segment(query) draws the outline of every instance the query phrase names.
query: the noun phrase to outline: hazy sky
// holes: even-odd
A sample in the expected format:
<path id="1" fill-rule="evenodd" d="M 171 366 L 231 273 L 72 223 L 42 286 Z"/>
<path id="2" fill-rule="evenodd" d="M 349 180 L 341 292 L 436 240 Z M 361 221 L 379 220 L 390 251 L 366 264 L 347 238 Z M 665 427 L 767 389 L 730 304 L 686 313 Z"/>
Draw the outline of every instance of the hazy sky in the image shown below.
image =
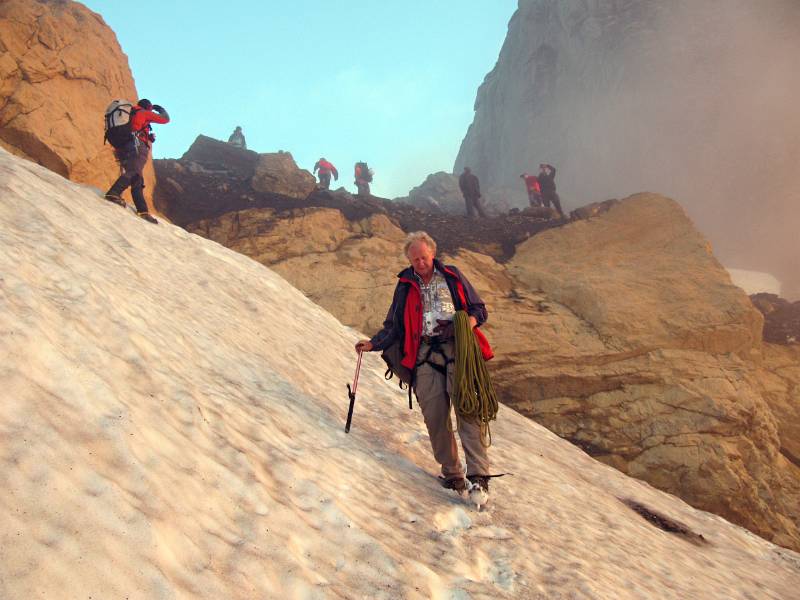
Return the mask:
<path id="1" fill-rule="evenodd" d="M 365 159 L 375 171 L 373 194 L 389 197 L 404 195 L 428 174 L 440 170 L 450 171 L 460 144 L 472 119 L 477 88 L 494 65 L 518 0 L 406 0 L 402 2 L 359 1 L 323 2 L 319 0 L 277 1 L 139 1 L 134 5 L 113 0 L 84 0 L 84 4 L 101 15 L 117 35 L 124 52 L 128 55 L 139 94 L 168 109 L 173 122 L 156 128 L 155 158 L 181 157 L 199 133 L 226 140 L 236 125 L 242 125 L 249 148 L 259 152 L 290 151 L 300 166 L 310 170 L 321 155 L 332 161 L 340 171 L 340 183 L 353 189 L 353 163 Z"/>

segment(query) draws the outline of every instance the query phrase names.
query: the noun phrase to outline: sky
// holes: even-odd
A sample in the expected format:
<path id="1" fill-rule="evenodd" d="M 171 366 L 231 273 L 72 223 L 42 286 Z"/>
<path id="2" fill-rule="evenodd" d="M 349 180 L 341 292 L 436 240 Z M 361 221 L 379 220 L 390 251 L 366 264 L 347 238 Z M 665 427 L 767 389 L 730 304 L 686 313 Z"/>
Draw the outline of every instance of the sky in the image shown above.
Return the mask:
<path id="1" fill-rule="evenodd" d="M 226 140 L 236 125 L 242 125 L 249 148 L 258 152 L 290 151 L 301 168 L 311 169 L 322 155 L 340 169 L 340 183 L 353 190 L 353 163 L 364 159 L 376 173 L 371 192 L 382 197 L 403 196 L 433 171 L 451 171 L 459 146 L 474 116 L 473 108 L 477 89 L 496 62 L 518 0 L 462 0 L 458 2 L 411 0 L 402 2 L 301 0 L 297 2 L 231 0 L 225 3 L 181 0 L 170 2 L 143 0 L 136 3 L 136 19 L 131 19 L 131 5 L 113 0 L 88 0 L 83 3 L 100 14 L 116 33 L 130 64 L 139 94 L 168 109 L 172 123 L 156 127 L 155 158 L 179 158 L 199 134 Z"/>

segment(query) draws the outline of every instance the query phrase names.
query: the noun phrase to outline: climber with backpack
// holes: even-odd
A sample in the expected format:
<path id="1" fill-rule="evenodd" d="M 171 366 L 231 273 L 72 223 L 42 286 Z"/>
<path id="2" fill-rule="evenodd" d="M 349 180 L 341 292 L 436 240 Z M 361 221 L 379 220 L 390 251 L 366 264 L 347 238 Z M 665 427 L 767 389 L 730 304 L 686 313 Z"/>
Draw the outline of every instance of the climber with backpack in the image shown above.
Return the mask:
<path id="1" fill-rule="evenodd" d="M 487 449 L 491 442 L 489 422 L 496 417 L 498 402 L 485 364 L 494 354 L 479 327 L 488 319 L 485 304 L 465 276 L 455 266 L 445 265 L 435 258 L 437 244 L 426 232 L 413 232 L 406 239 L 404 250 L 411 265 L 399 274 L 392 302 L 382 329 L 370 339 L 361 340 L 355 345 L 356 352 L 383 351 L 383 358 L 399 378 L 409 380 L 423 414 L 435 459 L 441 466 L 440 480 L 443 486 L 469 498 L 480 507 L 488 501 L 490 469 Z M 466 474 L 460 460 L 455 435 L 457 429 L 466 460 Z M 392 365 L 389 350 L 398 348 L 394 355 L 401 358 L 400 365 Z M 451 404 L 455 410 L 457 424 L 454 430 L 450 418 Z"/>
<path id="2" fill-rule="evenodd" d="M 355 179 L 355 184 L 357 188 L 357 196 L 370 196 L 370 184 L 373 179 L 373 171 L 368 166 L 366 162 L 356 162 L 354 171 Z"/>
<path id="3" fill-rule="evenodd" d="M 331 175 L 333 175 L 334 180 L 338 180 L 338 172 L 335 166 L 323 157 L 321 157 L 315 164 L 312 171 L 319 174 L 319 189 L 328 190 L 330 187 Z"/>
<path id="4" fill-rule="evenodd" d="M 124 207 L 127 205 L 120 195 L 129 187 L 138 215 L 151 223 L 157 223 L 156 219 L 149 213 L 143 192 L 144 184 L 143 173 L 155 135 L 152 132 L 151 123 L 165 124 L 170 121 L 169 115 L 163 107 L 152 104 L 148 99 L 141 99 L 135 104 L 122 100 L 114 100 L 105 111 L 105 139 L 114 149 L 114 153 L 122 172 L 118 178 L 105 195 L 106 199 Z"/>

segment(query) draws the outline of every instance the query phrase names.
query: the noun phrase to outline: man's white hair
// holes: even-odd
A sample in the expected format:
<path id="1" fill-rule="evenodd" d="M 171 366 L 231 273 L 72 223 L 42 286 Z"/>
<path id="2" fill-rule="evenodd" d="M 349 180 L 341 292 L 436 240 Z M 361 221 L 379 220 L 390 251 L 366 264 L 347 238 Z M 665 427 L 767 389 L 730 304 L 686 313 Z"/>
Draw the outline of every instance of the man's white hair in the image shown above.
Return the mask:
<path id="1" fill-rule="evenodd" d="M 404 254 L 407 258 L 410 246 L 417 242 L 424 242 L 431 250 L 435 257 L 437 249 L 437 244 L 427 232 L 421 231 L 408 233 L 404 245 Z"/>

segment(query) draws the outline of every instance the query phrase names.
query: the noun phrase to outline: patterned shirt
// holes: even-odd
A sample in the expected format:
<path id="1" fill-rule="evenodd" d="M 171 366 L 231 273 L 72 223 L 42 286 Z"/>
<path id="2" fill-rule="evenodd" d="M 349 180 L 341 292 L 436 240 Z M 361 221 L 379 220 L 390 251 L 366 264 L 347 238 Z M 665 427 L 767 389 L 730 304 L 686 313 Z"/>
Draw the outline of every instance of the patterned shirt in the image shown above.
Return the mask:
<path id="1" fill-rule="evenodd" d="M 438 325 L 437 320 L 450 320 L 454 319 L 455 308 L 451 294 L 444 276 L 438 269 L 434 269 L 433 277 L 429 283 L 425 284 L 419 276 L 415 273 L 420 285 L 421 297 L 423 308 L 423 324 L 422 335 L 429 336 L 437 335 L 433 330 Z"/>

